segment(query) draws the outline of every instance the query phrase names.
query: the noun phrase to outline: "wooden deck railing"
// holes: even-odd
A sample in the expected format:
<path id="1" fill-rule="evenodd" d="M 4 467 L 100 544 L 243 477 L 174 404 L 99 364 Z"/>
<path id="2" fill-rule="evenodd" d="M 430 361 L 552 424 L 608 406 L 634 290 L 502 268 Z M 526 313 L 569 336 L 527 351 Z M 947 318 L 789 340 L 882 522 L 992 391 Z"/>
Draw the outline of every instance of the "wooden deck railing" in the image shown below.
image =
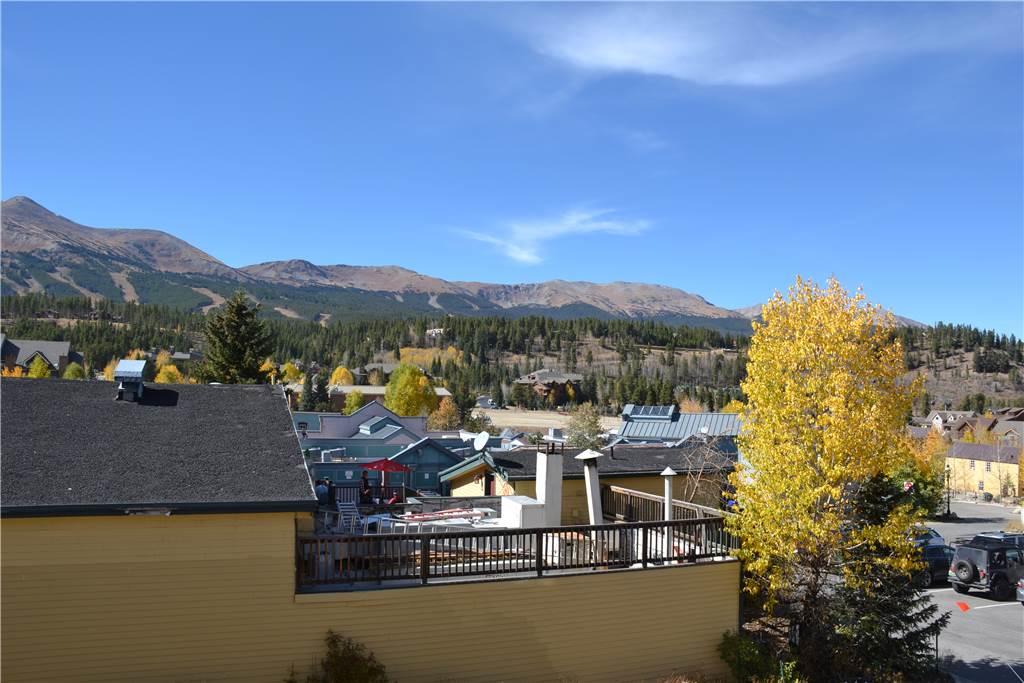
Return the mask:
<path id="1" fill-rule="evenodd" d="M 616 486 L 602 486 L 601 496 L 603 512 L 606 518 L 629 522 L 664 520 L 664 497 Z M 672 502 L 672 516 L 674 520 L 680 520 L 722 517 L 731 514 L 721 510 L 675 499 Z"/>
<path id="2" fill-rule="evenodd" d="M 301 591 L 334 584 L 353 584 L 358 582 L 415 581 L 422 583 L 464 577 L 540 576 L 588 569 L 645 568 L 653 564 L 688 562 L 725 557 L 736 545 L 735 538 L 724 528 L 723 518 L 522 529 L 501 529 L 428 533 L 298 538 L 296 587 Z"/>

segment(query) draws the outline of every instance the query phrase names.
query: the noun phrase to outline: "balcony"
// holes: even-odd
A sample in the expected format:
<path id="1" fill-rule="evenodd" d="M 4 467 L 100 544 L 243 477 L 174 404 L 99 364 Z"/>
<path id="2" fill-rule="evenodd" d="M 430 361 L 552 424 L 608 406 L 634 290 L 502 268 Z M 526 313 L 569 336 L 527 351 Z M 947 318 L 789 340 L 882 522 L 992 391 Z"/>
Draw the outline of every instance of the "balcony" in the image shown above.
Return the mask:
<path id="1" fill-rule="evenodd" d="M 323 535 L 298 539 L 296 580 L 298 592 L 330 591 L 462 581 L 551 576 L 596 571 L 643 569 L 726 560 L 738 543 L 725 528 L 723 517 L 519 529 L 501 528 L 423 533 L 379 533 L 360 535 Z"/>

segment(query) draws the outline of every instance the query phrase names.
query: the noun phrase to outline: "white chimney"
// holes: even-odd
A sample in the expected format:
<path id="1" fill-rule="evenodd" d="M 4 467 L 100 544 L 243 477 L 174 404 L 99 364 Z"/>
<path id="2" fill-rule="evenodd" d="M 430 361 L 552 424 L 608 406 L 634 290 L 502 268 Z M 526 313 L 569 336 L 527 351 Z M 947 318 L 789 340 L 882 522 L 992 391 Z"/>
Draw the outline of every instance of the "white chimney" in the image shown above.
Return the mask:
<path id="1" fill-rule="evenodd" d="M 558 452 L 549 444 L 543 452 L 538 446 L 536 468 L 536 499 L 544 505 L 544 525 L 548 527 L 561 526 L 562 494 L 562 483 L 563 471 L 562 454 Z"/>
<path id="2" fill-rule="evenodd" d="M 584 462 L 585 483 L 588 503 L 589 520 L 591 525 L 603 524 L 603 514 L 597 465 L 597 458 L 603 457 L 603 453 L 589 449 L 579 454 L 575 458 Z"/>

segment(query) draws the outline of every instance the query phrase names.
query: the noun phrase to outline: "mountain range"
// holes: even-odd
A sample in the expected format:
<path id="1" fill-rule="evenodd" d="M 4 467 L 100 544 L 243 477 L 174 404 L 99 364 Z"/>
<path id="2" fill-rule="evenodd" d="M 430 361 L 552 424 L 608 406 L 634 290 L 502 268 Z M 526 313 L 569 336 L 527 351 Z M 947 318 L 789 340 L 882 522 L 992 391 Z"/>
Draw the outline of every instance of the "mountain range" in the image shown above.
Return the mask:
<path id="1" fill-rule="evenodd" d="M 167 232 L 145 229 L 109 229 L 84 226 L 52 212 L 27 197 L 17 196 L 2 203 L 2 293 L 42 292 L 203 309 L 213 308 L 240 287 L 263 304 L 270 315 L 319 321 L 342 318 L 440 314 L 521 316 L 544 315 L 559 318 L 586 317 L 647 319 L 712 328 L 727 332 L 750 332 L 750 320 L 760 313 L 760 305 L 734 311 L 714 305 L 701 296 L 666 286 L 631 282 L 594 283 L 557 280 L 525 284 L 502 284 L 450 281 L 394 266 L 316 265 L 304 260 L 275 261 L 234 268 Z"/>

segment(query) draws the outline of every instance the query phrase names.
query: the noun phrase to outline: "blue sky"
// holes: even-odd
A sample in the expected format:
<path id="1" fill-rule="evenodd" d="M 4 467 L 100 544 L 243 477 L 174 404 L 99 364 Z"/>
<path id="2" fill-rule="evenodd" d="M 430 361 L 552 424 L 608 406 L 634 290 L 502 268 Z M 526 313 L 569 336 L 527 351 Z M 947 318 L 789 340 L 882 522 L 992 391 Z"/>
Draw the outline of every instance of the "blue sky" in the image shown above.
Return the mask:
<path id="1" fill-rule="evenodd" d="M 1024 78 L 1021 4 L 487 5 L 457 4 L 2 4 L 2 196 L 27 195 L 77 222 L 102 227 L 152 227 L 169 231 L 232 265 L 300 257 L 318 263 L 395 264 L 449 279 L 512 282 L 564 279 L 656 282 L 701 294 L 719 306 L 740 307 L 764 300 L 800 275 L 823 279 L 834 273 L 847 288 L 862 286 L 872 300 L 917 320 L 966 322 L 1020 335 L 1024 330 Z"/>

